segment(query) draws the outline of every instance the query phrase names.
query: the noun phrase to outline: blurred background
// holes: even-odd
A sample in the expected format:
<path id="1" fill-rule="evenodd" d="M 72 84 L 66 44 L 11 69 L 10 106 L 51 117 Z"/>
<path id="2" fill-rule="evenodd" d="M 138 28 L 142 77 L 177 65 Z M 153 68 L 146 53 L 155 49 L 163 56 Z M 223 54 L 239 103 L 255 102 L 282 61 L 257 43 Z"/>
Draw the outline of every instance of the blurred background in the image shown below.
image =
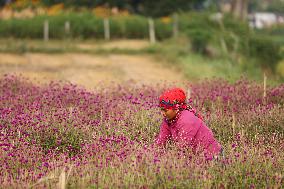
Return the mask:
<path id="1" fill-rule="evenodd" d="M 133 82 L 143 84 L 151 84 L 162 81 L 179 82 L 188 81 L 193 82 L 217 77 L 226 79 L 233 82 L 243 77 L 261 82 L 266 78 L 268 83 L 273 85 L 283 83 L 284 79 L 284 0 L 155 0 L 54 0 L 0 0 L 0 76 L 7 74 L 22 75 L 40 83 L 54 80 L 66 81 L 81 85 L 91 89 L 98 83 L 125 82 Z"/>

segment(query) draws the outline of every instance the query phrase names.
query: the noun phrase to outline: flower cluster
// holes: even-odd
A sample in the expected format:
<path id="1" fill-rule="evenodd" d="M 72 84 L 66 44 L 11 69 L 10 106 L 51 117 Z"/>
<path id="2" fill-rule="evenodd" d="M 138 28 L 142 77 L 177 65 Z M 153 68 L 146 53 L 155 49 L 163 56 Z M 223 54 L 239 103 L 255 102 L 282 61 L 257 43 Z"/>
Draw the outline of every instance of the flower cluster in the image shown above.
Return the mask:
<path id="1" fill-rule="evenodd" d="M 81 87 L 68 83 L 53 82 L 43 86 L 38 86 L 24 78 L 9 75 L 0 79 L 0 187 L 24 188 L 37 187 L 54 187 L 64 178 L 68 186 L 78 188 L 94 187 L 155 188 L 191 187 L 195 188 L 228 187 L 234 184 L 246 187 L 258 187 L 280 188 L 283 183 L 284 112 L 283 107 L 284 85 L 268 88 L 264 98 L 262 86 L 246 80 L 241 80 L 233 84 L 221 80 L 192 84 L 192 105 L 204 115 L 207 123 L 224 147 L 225 157 L 218 161 L 206 162 L 202 155 L 193 155 L 189 149 L 185 151 L 178 151 L 175 146 L 169 143 L 166 149 L 158 149 L 153 143 L 155 137 L 159 130 L 159 126 L 162 120 L 158 107 L 159 95 L 167 88 L 166 84 L 157 86 L 115 85 L 108 87 L 99 86 L 93 91 L 88 91 Z"/>

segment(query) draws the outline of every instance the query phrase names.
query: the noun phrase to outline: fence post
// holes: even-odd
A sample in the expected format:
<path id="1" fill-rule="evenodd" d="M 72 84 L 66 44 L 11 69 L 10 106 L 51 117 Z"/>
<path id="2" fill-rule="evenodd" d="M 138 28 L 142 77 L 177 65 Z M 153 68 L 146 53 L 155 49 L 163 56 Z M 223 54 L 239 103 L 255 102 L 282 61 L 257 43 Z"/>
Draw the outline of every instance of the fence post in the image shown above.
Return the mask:
<path id="1" fill-rule="evenodd" d="M 66 21 L 64 27 L 65 31 L 65 35 L 68 36 L 70 33 L 70 22 L 68 21 Z"/>
<path id="2" fill-rule="evenodd" d="M 173 37 L 176 38 L 178 37 L 178 15 L 175 13 L 173 16 Z"/>
<path id="3" fill-rule="evenodd" d="M 66 189 L 66 183 L 67 185 L 66 180 L 66 175 L 65 170 L 62 170 L 62 171 L 59 177 L 58 188 L 61 189 Z"/>
<path id="4" fill-rule="evenodd" d="M 264 78 L 263 87 L 263 97 L 265 101 L 266 98 L 266 91 L 267 93 L 266 88 L 267 78 L 266 73 L 264 73 L 264 77 L 262 78 Z"/>
<path id="5" fill-rule="evenodd" d="M 149 31 L 150 43 L 154 43 L 153 44 L 156 42 L 155 33 L 155 29 L 154 22 L 152 18 L 150 18 L 148 19 L 149 27 Z"/>
<path id="6" fill-rule="evenodd" d="M 222 49 L 225 54 L 228 54 L 228 50 L 225 40 L 223 36 L 221 36 L 220 42 L 221 40 L 221 45 Z M 222 17 L 216 20 L 218 21 L 221 31 L 224 32 L 225 32 L 225 28 L 223 22 L 223 18 Z"/>
<path id="7" fill-rule="evenodd" d="M 45 20 L 44 23 L 44 41 L 48 41 L 49 39 L 49 24 L 48 20 Z"/>
<path id="8" fill-rule="evenodd" d="M 104 34 L 105 40 L 110 40 L 110 30 L 109 19 L 108 18 L 104 18 Z"/>

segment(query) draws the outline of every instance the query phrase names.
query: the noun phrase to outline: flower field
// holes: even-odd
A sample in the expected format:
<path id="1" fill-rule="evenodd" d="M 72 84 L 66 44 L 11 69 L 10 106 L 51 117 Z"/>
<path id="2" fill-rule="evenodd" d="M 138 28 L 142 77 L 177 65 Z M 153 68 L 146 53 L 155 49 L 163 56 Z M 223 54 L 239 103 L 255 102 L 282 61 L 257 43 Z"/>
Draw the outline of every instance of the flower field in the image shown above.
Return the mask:
<path id="1" fill-rule="evenodd" d="M 162 117 L 157 106 L 160 93 L 169 86 L 165 84 L 153 86 L 139 86 L 130 83 L 126 85 L 98 86 L 94 91 L 89 91 L 79 86 L 68 83 L 52 82 L 47 85 L 37 86 L 27 79 L 18 76 L 6 75 L 0 79 L 0 188 L 155 188 L 282 188 L 284 183 L 284 84 L 264 89 L 263 85 L 242 79 L 234 83 L 216 79 L 188 85 L 191 91 L 191 103 L 203 116 L 205 121 L 212 130 L 224 149 L 225 155 L 218 160 L 205 161 L 202 154 L 192 154 L 190 150 L 178 151 L 173 144 L 169 144 L 165 149 L 158 148 L 152 143 L 158 133 Z"/>

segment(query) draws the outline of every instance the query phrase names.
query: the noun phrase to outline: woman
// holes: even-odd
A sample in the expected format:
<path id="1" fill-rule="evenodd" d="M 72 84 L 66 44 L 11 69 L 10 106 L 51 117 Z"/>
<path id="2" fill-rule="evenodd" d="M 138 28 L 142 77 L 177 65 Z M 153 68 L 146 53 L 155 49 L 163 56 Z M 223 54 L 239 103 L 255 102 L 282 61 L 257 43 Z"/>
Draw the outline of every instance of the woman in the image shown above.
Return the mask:
<path id="1" fill-rule="evenodd" d="M 161 109 L 164 119 L 162 123 L 160 128 L 160 132 L 155 142 L 160 146 L 164 146 L 168 140 L 172 140 L 180 149 L 191 147 L 194 153 L 201 150 L 204 154 L 206 159 L 210 160 L 219 155 L 222 150 L 221 146 L 214 137 L 212 132 L 205 124 L 202 120 L 201 116 L 197 114 L 195 110 L 190 107 L 186 102 L 186 97 L 185 93 L 182 89 L 178 88 L 174 88 L 167 91 L 162 94 L 159 99 L 159 105 Z"/>

